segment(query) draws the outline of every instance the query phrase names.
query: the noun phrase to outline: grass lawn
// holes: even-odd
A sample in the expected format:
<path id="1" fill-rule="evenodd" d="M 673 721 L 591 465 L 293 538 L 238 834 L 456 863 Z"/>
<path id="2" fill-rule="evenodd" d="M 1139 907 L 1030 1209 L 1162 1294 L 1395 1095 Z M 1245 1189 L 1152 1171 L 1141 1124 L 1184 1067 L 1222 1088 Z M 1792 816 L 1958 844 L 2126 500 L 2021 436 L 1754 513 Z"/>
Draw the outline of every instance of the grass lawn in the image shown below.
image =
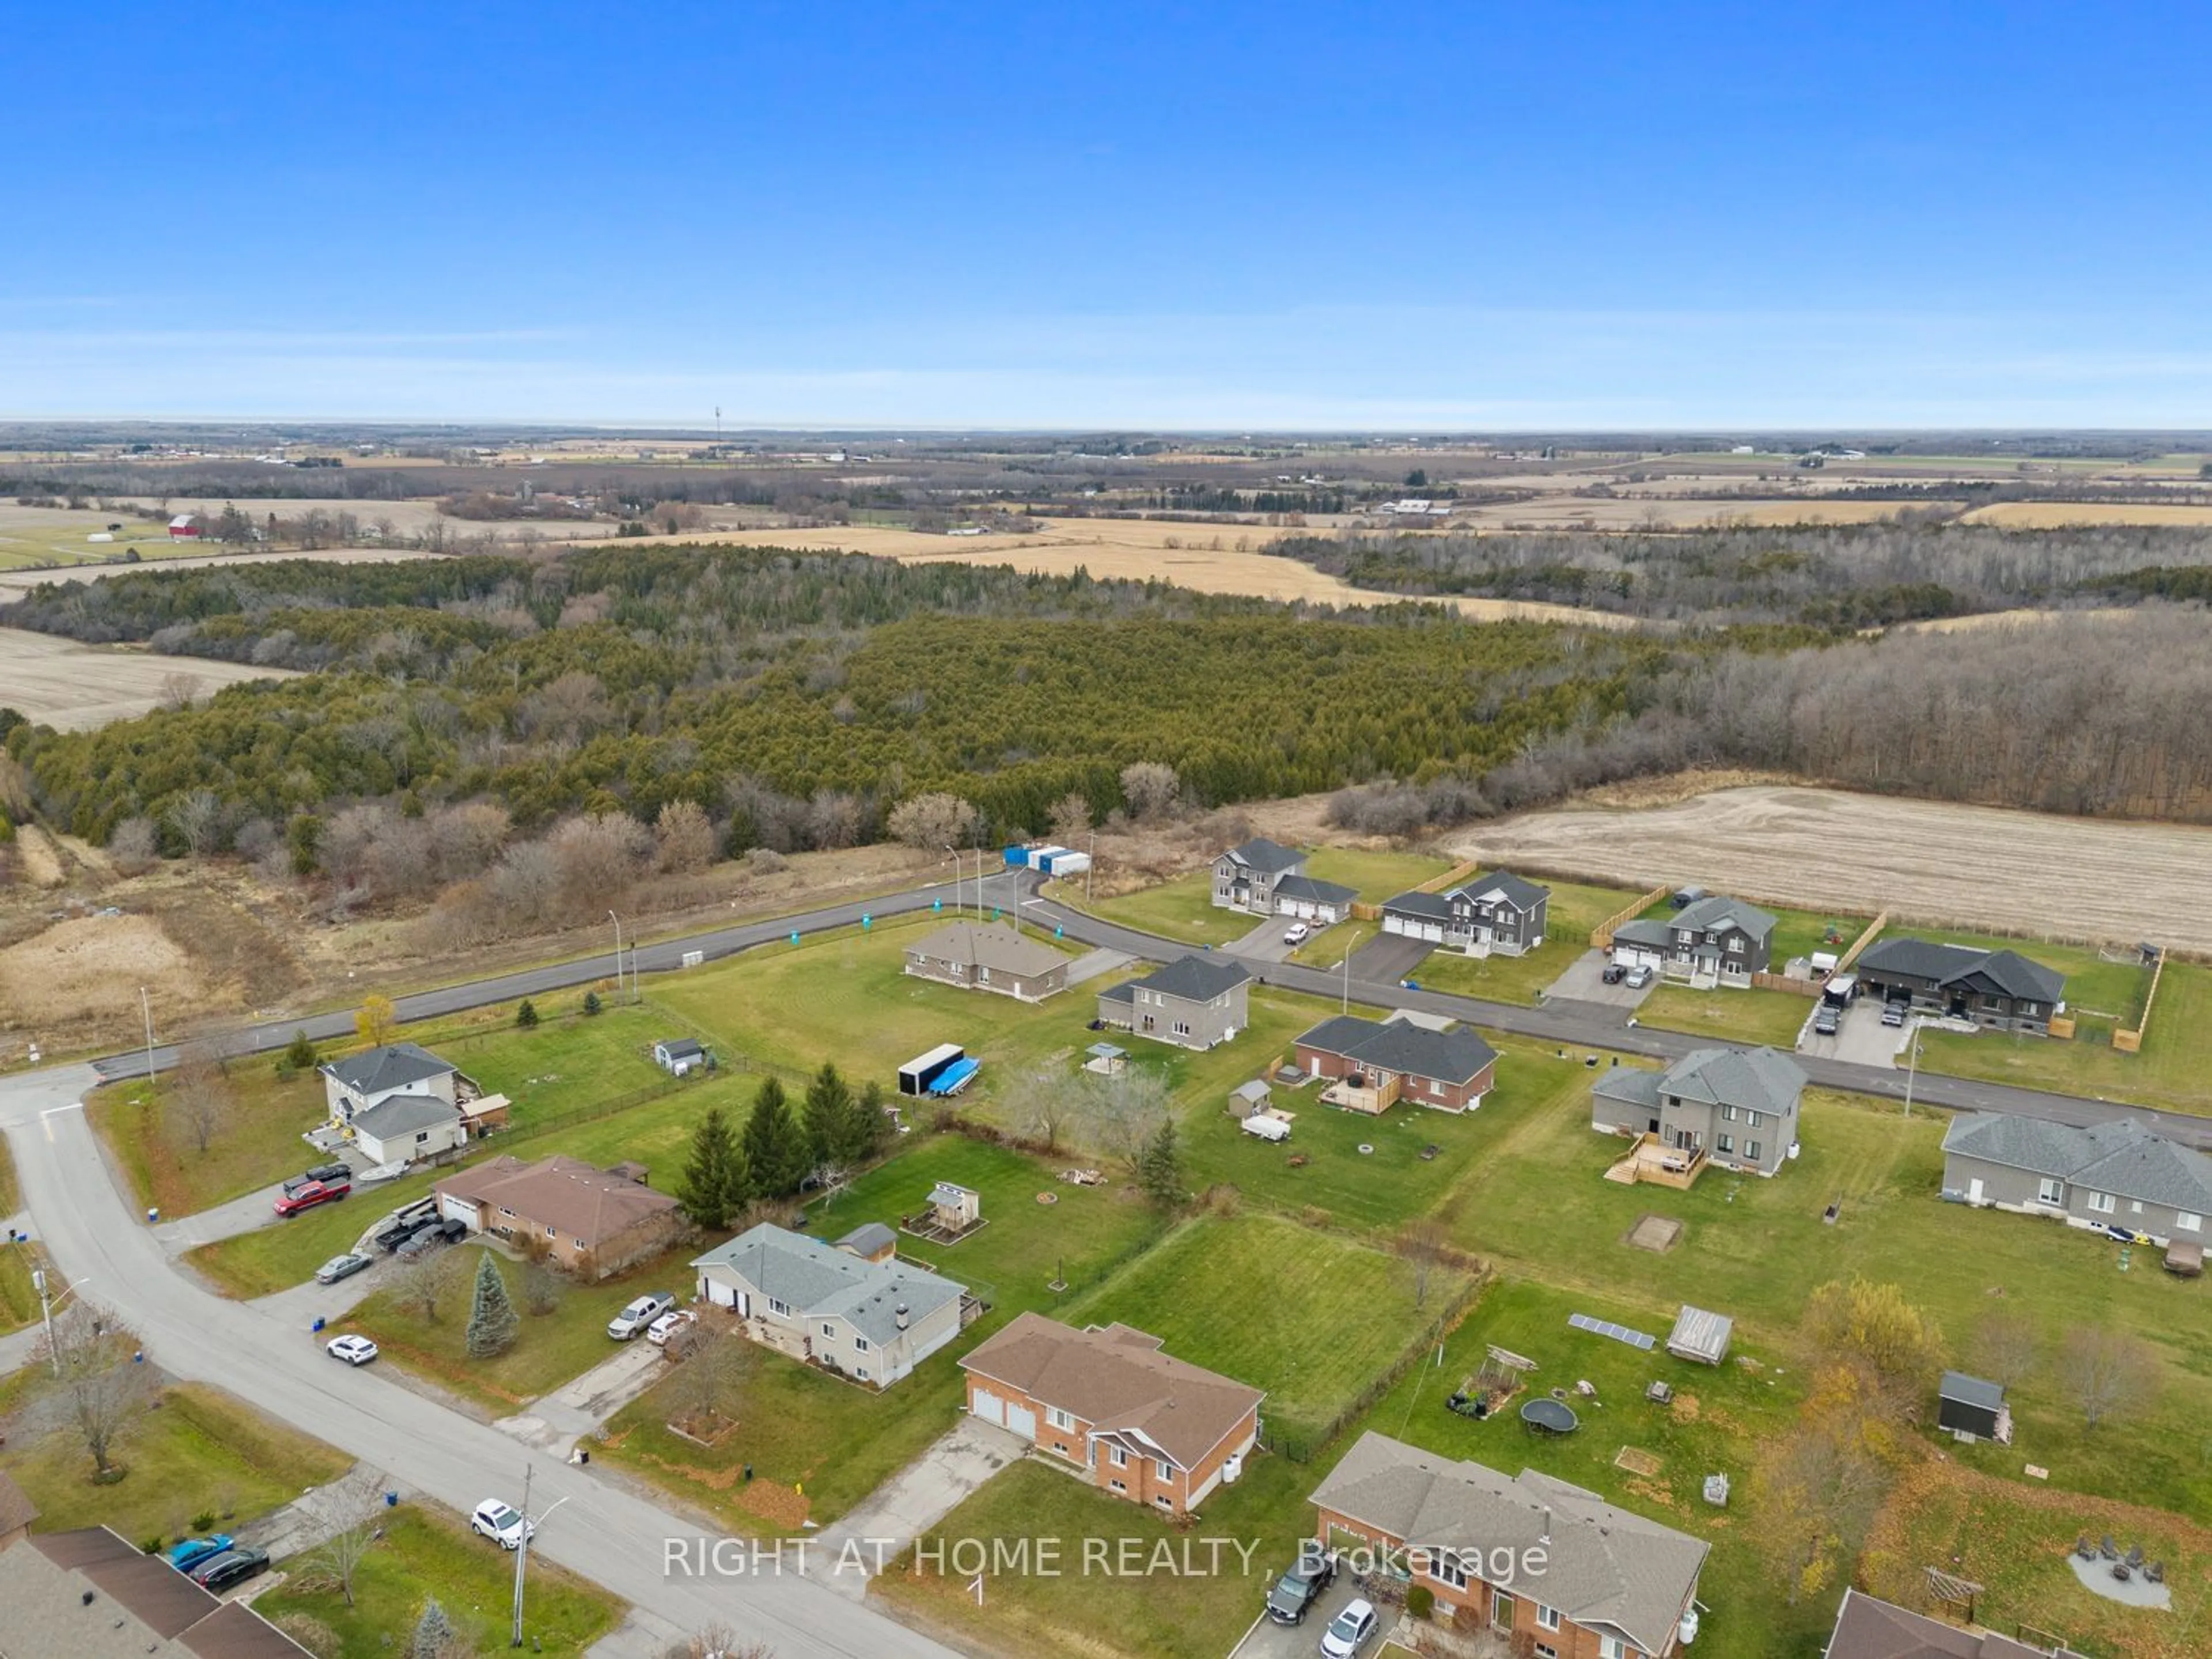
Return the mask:
<path id="1" fill-rule="evenodd" d="M 1589 950 L 1591 932 L 1638 896 L 1632 890 L 1565 882 L 1552 882 L 1543 946 L 1517 957 L 1500 954 L 1480 959 L 1443 949 L 1432 953 L 1415 971 L 1415 978 L 1425 988 L 1531 1006 L 1566 968 Z"/>
<path id="2" fill-rule="evenodd" d="M 300 1173 L 315 1157 L 301 1135 L 326 1120 L 324 1080 L 312 1071 L 280 1080 L 269 1056 L 249 1056 L 232 1060 L 228 1079 L 232 1101 L 203 1152 L 182 1115 L 171 1109 L 174 1074 L 163 1074 L 150 1094 L 144 1079 L 98 1088 L 86 1100 L 92 1122 L 131 1184 L 139 1209 L 158 1206 L 166 1218 L 189 1215 Z"/>
<path id="3" fill-rule="evenodd" d="M 2157 1507 L 2196 1513 L 2212 1488 L 2212 1449 L 2200 1426 L 2212 1400 L 2212 1310 L 2201 1285 L 2171 1279 L 2139 1250 L 2129 1272 L 2118 1272 L 2119 1246 L 2082 1231 L 2022 1216 L 1968 1210 L 1941 1201 L 1942 1117 L 1902 1119 L 1894 1109 L 1819 1090 L 1808 1091 L 1800 1122 L 1803 1154 L 1771 1180 L 1710 1172 L 1688 1192 L 1602 1180 L 1620 1142 L 1590 1130 L 1586 1091 L 1563 1090 L 1554 1111 L 1525 1116 L 1495 1146 L 1444 1208 L 1455 1241 L 1507 1274 L 1632 1310 L 1625 1322 L 1662 1335 L 1685 1300 L 1733 1316 L 1739 1345 L 1755 1353 L 1788 1349 L 1812 1290 L 1856 1273 L 1900 1285 L 1941 1322 L 1954 1363 L 1974 1370 L 1978 1328 L 1999 1306 L 2032 1319 L 2043 1337 L 2043 1364 L 2008 1393 L 2016 1427 L 2012 1448 L 1945 1448 L 1959 1462 L 2016 1477 L 2023 1459 L 2050 1468 L 2052 1489 L 2118 1493 Z M 2142 1337 L 2158 1358 L 2158 1389 L 2154 1403 L 2089 1432 L 2057 1373 L 2057 1357 L 2069 1330 L 2113 1324 Z M 1625 1236 L 1646 1213 L 1681 1219 L 1686 1231 L 1669 1253 L 1631 1248 Z M 1820 1220 L 1829 1201 L 1842 1206 L 1835 1225 Z"/>
<path id="4" fill-rule="evenodd" d="M 10 1152 L 4 1139 L 0 1139 L 0 1219 L 13 1216 L 21 1206 L 20 1191 L 13 1167 Z"/>
<path id="5" fill-rule="evenodd" d="M 1988 1032 L 1976 1034 L 1926 1031 L 1919 1064 L 1926 1070 L 2196 1113 L 2212 1113 L 2212 969 L 2174 961 L 2165 970 L 2142 1050 L 2133 1054 L 2115 1050 L 2105 1030 L 2088 1025 L 2072 1041 Z"/>
<path id="6" fill-rule="evenodd" d="M 1161 1233 L 1159 1214 L 1121 1179 L 1104 1188 L 1074 1188 L 1055 1179 L 1057 1165 L 962 1135 L 915 1135 L 912 1148 L 809 1209 L 808 1231 L 833 1238 L 870 1219 L 892 1224 L 918 1208 L 937 1181 L 951 1181 L 980 1193 L 986 1226 L 951 1247 L 901 1237 L 900 1254 L 954 1278 L 992 1303 L 992 1311 L 912 1373 L 879 1394 L 750 1346 L 735 1432 L 711 1450 L 673 1435 L 652 1392 L 616 1416 L 606 1454 L 746 1530 L 794 1529 L 804 1518 L 824 1522 L 843 1513 L 952 1425 L 964 1395 L 957 1358 L 1023 1310 L 1048 1311 L 1097 1283 Z M 1057 1298 L 1048 1286 L 1061 1276 L 1070 1289 Z M 1058 1200 L 1049 1206 L 1035 1201 L 1046 1190 Z M 757 1477 L 750 1486 L 741 1478 L 749 1463 Z"/>
<path id="7" fill-rule="evenodd" d="M 39 1317 L 40 1300 L 32 1281 L 32 1273 L 44 1260 L 34 1243 L 0 1242 L 0 1333 L 9 1332 L 28 1325 Z"/>
<path id="8" fill-rule="evenodd" d="M 322 1261 L 350 1249 L 362 1235 L 395 1208 L 428 1194 L 436 1176 L 423 1172 L 334 1203 L 324 1205 L 292 1218 L 188 1251 L 182 1258 L 223 1293 L 243 1299 L 264 1296 L 304 1281 Z"/>
<path id="9" fill-rule="evenodd" d="M 1443 876 L 1456 866 L 1452 860 L 1428 853 L 1370 851 L 1320 847 L 1309 853 L 1306 872 L 1311 878 L 1354 888 L 1363 902 L 1379 903 Z"/>
<path id="10" fill-rule="evenodd" d="M 1372 1430 L 1448 1456 L 1479 1461 L 1510 1475 L 1528 1466 L 1595 1491 L 1627 1509 L 1709 1540 L 1714 1545 L 1698 1595 L 1710 1609 L 1696 1651 L 1707 1659 L 1769 1659 L 1776 1654 L 1815 1652 L 1832 1620 L 1839 1586 L 1820 1607 L 1790 1611 L 1771 1587 L 1762 1562 L 1741 1536 L 1741 1514 L 1708 1508 L 1699 1492 L 1705 1474 L 1727 1470 L 1741 1490 L 1750 1443 L 1786 1431 L 1795 1407 L 1791 1359 L 1778 1376 L 1771 1353 L 1753 1342 L 1736 1346 L 1762 1362 L 1756 1370 L 1732 1364 L 1713 1370 L 1570 1328 L 1567 1316 L 1578 1311 L 1664 1336 L 1668 1323 L 1646 1306 L 1519 1280 L 1492 1285 L 1445 1345 L 1443 1364 L 1425 1363 L 1387 1395 L 1340 1444 L 1347 1449 L 1358 1431 Z M 1518 1396 L 1498 1418 L 1479 1423 L 1449 1412 L 1443 1402 L 1481 1364 L 1491 1344 L 1536 1361 L 1531 1390 L 1565 1388 L 1583 1426 L 1571 1436 L 1538 1438 L 1522 1432 L 1516 1413 L 1529 1395 Z M 1655 1474 L 1638 1475 L 1614 1463 L 1624 1446 L 1655 1455 L 1661 1464 Z M 1665 1377 L 1679 1392 L 1672 1409 L 1645 1402 L 1643 1389 L 1654 1377 Z M 1334 1452 L 1309 1470 L 1309 1491 L 1336 1459 Z M 1592 1398 L 1571 1393 L 1583 1379 L 1595 1386 Z"/>
<path id="11" fill-rule="evenodd" d="M 943 1565 L 932 1567 L 918 1551 L 878 1581 L 872 1593 L 983 1644 L 985 1650 L 1048 1659 L 1094 1659 L 1103 1652 L 1143 1654 L 1150 1659 L 1220 1659 L 1262 1609 L 1267 1587 L 1310 1530 L 1312 1512 L 1304 1501 L 1316 1478 L 1313 1468 L 1265 1455 L 1248 1460 L 1243 1480 L 1208 1498 L 1202 1516 L 1186 1532 L 1165 1518 L 1034 1461 L 1007 1468 L 957 1507 L 925 1540 Z M 1054 1540 L 1059 1549 L 1057 1574 L 1011 1570 L 989 1574 L 981 1609 L 957 1572 L 959 1540 Z M 1162 1544 L 1198 1571 L 1149 1571 Z M 1105 1540 L 1105 1551 L 1086 1572 L 1085 1540 Z M 1134 1572 L 1118 1571 L 1125 1547 Z"/>
<path id="12" fill-rule="evenodd" d="M 1330 1425 L 1454 1304 L 1472 1281 L 1466 1272 L 1437 1267 L 1430 1276 L 1425 1304 L 1416 1305 L 1413 1268 L 1402 1259 L 1330 1232 L 1271 1216 L 1240 1215 L 1191 1220 L 1067 1311 L 1069 1322 L 1079 1324 L 1129 1323 L 1160 1338 L 1173 1355 L 1267 1391 L 1265 1414 L 1276 1434 L 1309 1441 Z M 1267 1293 L 1277 1287 L 1297 1287 L 1288 1295 Z"/>
<path id="13" fill-rule="evenodd" d="M 113 1485 L 94 1485 L 91 1462 L 74 1431 L 60 1425 L 46 1433 L 12 1431 L 0 1450 L 0 1465 L 21 1486 L 40 1511 L 38 1530 L 58 1531 L 106 1524 L 137 1543 L 188 1536 L 194 1516 L 208 1511 L 228 1529 L 295 1498 L 304 1487 L 335 1480 L 350 1468 L 350 1460 L 332 1448 L 273 1422 L 233 1395 L 200 1384 L 175 1384 L 162 1391 L 159 1408 L 147 1412 L 130 1428 L 114 1455 L 129 1473 Z M 44 1376 L 34 1370 L 17 1374 L 0 1408 L 34 1395 Z"/>
<path id="14" fill-rule="evenodd" d="M 325 1625 L 337 1637 L 340 1659 L 387 1659 L 419 1620 L 426 1599 L 436 1598 L 471 1652 L 489 1653 L 506 1649 L 509 1638 L 514 1557 L 468 1531 L 459 1520 L 410 1504 L 391 1513 L 381 1540 L 369 1550 L 357 1571 L 352 1607 L 335 1590 L 300 1589 L 289 1581 L 257 1597 L 255 1607 L 270 1620 L 302 1613 Z M 580 1655 L 620 1621 L 623 1606 L 606 1593 L 532 1553 L 523 1625 L 533 1653 Z"/>
<path id="15" fill-rule="evenodd" d="M 1686 1032 L 1722 1042 L 1770 1045 L 1786 1053 L 1795 1049 L 1799 1032 L 1815 1008 L 1814 1000 L 1785 992 L 1753 989 L 1694 990 L 1682 985 L 1662 984 L 1652 989 L 1636 1012 L 1639 1024 Z"/>
<path id="16" fill-rule="evenodd" d="M 1262 918 L 1212 904 L 1212 873 L 1210 866 L 1153 886 L 1084 904 L 1079 881 L 1048 884 L 1044 895 L 1121 925 L 1194 945 L 1219 945 L 1241 938 L 1260 924 Z"/>
<path id="17" fill-rule="evenodd" d="M 1340 969 L 1346 957 L 1380 934 L 1379 922 L 1355 919 L 1325 927 L 1289 953 L 1288 960 L 1304 966 L 1325 969 Z"/>
<path id="18" fill-rule="evenodd" d="M 687 1297 L 693 1277 L 687 1264 L 700 1247 L 688 1244 L 597 1284 L 584 1285 L 562 1278 L 559 1304 L 544 1316 L 530 1314 L 523 1301 L 521 1266 L 482 1247 L 462 1245 L 446 1253 L 453 1278 L 435 1322 L 424 1322 L 419 1307 L 404 1304 L 388 1290 L 368 1297 L 333 1331 L 366 1334 L 378 1343 L 380 1360 L 413 1371 L 501 1416 L 568 1382 L 620 1352 L 605 1334 L 606 1322 L 633 1297 L 652 1290 Z M 478 1261 L 488 1253 L 498 1259 L 510 1298 L 524 1316 L 518 1340 L 507 1352 L 489 1360 L 473 1360 L 466 1351 L 466 1331 Z"/>

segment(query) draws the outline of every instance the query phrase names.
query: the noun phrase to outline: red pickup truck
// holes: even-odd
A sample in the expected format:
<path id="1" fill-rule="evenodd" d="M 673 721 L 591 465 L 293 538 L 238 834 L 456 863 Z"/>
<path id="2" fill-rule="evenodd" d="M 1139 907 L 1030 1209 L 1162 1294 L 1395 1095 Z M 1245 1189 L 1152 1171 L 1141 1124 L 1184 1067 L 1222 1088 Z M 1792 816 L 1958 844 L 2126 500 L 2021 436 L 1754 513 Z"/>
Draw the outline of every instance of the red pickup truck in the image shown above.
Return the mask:
<path id="1" fill-rule="evenodd" d="M 305 1178 L 287 1182 L 273 1205 L 277 1215 L 288 1217 L 323 1203 L 344 1199 L 350 1192 L 349 1179 L 325 1180 Z"/>

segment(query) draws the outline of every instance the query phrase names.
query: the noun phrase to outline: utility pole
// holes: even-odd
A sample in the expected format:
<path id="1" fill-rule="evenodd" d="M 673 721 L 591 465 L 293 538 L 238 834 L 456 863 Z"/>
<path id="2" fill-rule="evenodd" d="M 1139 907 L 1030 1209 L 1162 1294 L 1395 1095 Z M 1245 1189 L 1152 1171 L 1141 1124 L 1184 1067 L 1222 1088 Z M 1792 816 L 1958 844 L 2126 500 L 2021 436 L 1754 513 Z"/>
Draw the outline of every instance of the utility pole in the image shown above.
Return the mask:
<path id="1" fill-rule="evenodd" d="M 619 917 L 611 908 L 607 913 L 614 925 L 615 942 L 614 968 L 616 982 L 615 990 L 617 1002 L 621 1000 L 623 994 L 623 945 Z"/>
<path id="2" fill-rule="evenodd" d="M 33 1269 L 33 1285 L 40 1301 L 41 1317 L 53 1374 L 58 1378 L 60 1372 L 59 1353 L 54 1341 L 47 1273 L 44 1268 Z"/>
<path id="3" fill-rule="evenodd" d="M 150 1013 L 150 1004 L 147 988 L 142 985 L 140 991 L 144 1024 L 146 1061 L 146 1077 L 149 1086 L 149 1098 L 151 1098 L 155 1074 L 154 1061 L 154 1036 Z"/>
<path id="4" fill-rule="evenodd" d="M 516 1549 L 516 1567 L 512 1613 L 511 1647 L 520 1649 L 523 1644 L 523 1613 L 526 1562 L 531 1539 L 535 1525 L 530 1515 L 529 1505 L 532 1467 L 526 1464 L 524 1497 L 521 1510 L 523 1519 L 520 1538 Z M 544 1512 L 547 1518 L 568 1499 L 563 1497 Z"/>
<path id="5" fill-rule="evenodd" d="M 1908 1079 L 1904 1103 L 1904 1116 L 1909 1120 L 1911 1115 L 1913 1091 L 1917 1078 L 1917 1064 L 1920 1054 L 1922 1044 L 1918 1019 L 1915 1016 L 1911 1027 L 1911 1037 L 1909 1058 Z"/>
<path id="6" fill-rule="evenodd" d="M 1347 941 L 1342 962 L 1343 974 L 1343 987 L 1341 1012 L 1348 1013 L 1349 996 L 1349 969 L 1352 954 L 1351 944 Z"/>
<path id="7" fill-rule="evenodd" d="M 1095 872 L 1096 853 L 1096 832 L 1095 827 L 1090 831 L 1089 846 L 1089 862 L 1086 866 L 1085 901 L 1086 908 L 1091 904 L 1092 894 L 1092 881 Z"/>

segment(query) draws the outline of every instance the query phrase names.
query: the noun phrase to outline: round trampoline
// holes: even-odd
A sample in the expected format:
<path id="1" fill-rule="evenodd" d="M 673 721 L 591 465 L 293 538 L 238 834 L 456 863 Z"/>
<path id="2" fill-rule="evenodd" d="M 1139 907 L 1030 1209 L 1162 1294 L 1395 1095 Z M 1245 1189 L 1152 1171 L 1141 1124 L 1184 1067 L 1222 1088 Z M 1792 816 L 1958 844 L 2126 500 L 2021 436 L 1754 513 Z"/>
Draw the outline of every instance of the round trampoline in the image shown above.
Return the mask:
<path id="1" fill-rule="evenodd" d="M 1574 1411 L 1563 1402 L 1547 1398 L 1535 1398 L 1524 1404 L 1520 1414 L 1525 1427 L 1532 1432 L 1558 1435 L 1571 1433 L 1578 1427 L 1578 1419 Z"/>

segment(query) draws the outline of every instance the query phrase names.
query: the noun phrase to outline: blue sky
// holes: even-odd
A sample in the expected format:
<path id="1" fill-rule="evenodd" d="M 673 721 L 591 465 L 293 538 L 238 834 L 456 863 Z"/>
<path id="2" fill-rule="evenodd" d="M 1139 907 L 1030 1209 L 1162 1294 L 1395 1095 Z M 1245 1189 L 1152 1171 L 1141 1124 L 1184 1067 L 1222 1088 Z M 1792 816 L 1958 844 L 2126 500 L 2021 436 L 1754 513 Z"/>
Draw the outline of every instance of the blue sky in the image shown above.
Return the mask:
<path id="1" fill-rule="evenodd" d="M 815 4 L 228 6 L 20 7 L 9 26 L 10 207 L 0 243 L 0 415 L 491 418 L 746 424 L 1451 428 L 2212 425 L 2212 100 L 2203 94 L 2212 11 L 2179 5 L 1535 6 Z"/>

